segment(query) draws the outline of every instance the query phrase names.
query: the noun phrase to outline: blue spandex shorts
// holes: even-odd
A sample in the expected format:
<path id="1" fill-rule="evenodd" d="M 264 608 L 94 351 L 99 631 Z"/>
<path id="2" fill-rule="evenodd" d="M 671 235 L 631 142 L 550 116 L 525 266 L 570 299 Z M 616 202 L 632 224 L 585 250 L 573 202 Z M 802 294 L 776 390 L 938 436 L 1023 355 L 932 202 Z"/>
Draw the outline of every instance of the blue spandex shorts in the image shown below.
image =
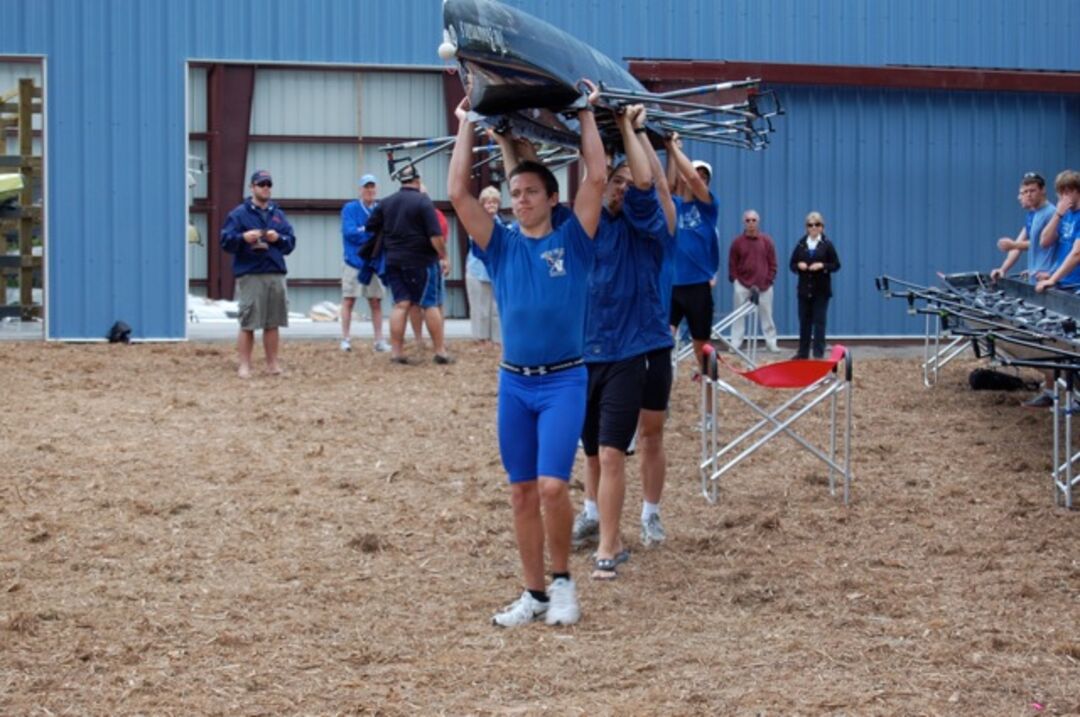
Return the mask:
<path id="1" fill-rule="evenodd" d="M 568 481 L 571 475 L 580 436 L 584 421 L 588 376 L 586 366 L 580 366 L 542 376 L 524 376 L 500 369 L 498 409 L 498 432 L 501 457 L 511 483 L 534 481 L 540 476 L 553 477 Z"/>

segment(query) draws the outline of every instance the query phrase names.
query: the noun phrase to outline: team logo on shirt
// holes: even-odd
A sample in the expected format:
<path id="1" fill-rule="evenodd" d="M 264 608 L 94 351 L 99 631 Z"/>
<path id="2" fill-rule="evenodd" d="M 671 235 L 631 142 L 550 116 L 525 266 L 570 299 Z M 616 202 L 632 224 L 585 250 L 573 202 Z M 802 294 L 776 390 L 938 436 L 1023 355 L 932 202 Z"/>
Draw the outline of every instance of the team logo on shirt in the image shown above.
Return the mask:
<path id="1" fill-rule="evenodd" d="M 1074 240 L 1078 238 L 1078 224 L 1080 224 L 1080 215 L 1075 215 L 1069 214 L 1066 218 L 1061 220 L 1060 227 L 1060 238 L 1065 241 Z"/>
<path id="2" fill-rule="evenodd" d="M 702 219 L 699 211 L 696 206 L 690 206 L 686 211 L 678 216 L 678 227 L 684 229 L 692 229 L 702 225 Z"/>
<path id="3" fill-rule="evenodd" d="M 549 276 L 554 277 L 566 276 L 564 264 L 564 248 L 555 248 L 542 253 L 541 256 L 547 264 L 549 271 Z"/>

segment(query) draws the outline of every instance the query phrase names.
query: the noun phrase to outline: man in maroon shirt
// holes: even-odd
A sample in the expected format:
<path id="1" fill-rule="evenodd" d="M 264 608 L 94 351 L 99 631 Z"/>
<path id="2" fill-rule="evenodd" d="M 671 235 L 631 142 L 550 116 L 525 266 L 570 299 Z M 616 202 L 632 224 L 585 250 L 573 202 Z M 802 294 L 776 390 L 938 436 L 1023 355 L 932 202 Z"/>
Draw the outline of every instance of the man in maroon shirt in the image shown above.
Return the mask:
<path id="1" fill-rule="evenodd" d="M 760 232 L 760 219 L 758 213 L 752 209 L 744 212 L 743 218 L 744 232 L 734 240 L 729 253 L 729 279 L 734 285 L 734 308 L 738 308 L 750 300 L 752 290 L 758 290 L 758 313 L 766 344 L 767 350 L 774 353 L 778 352 L 776 328 L 772 318 L 773 286 L 777 270 L 777 261 L 774 243 L 768 235 Z M 736 347 L 741 347 L 745 331 L 745 320 L 739 320 L 731 328 L 731 344 Z"/>

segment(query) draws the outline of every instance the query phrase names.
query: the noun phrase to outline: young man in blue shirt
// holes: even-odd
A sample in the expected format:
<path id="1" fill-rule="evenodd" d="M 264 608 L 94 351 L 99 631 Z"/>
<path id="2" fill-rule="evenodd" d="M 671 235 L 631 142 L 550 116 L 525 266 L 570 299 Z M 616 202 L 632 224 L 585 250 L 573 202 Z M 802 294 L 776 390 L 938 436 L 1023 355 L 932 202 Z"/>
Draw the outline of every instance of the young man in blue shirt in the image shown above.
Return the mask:
<path id="1" fill-rule="evenodd" d="M 1037 282 L 1035 291 L 1042 292 L 1061 283 L 1067 284 L 1073 287 L 1080 283 L 1080 225 L 1080 172 L 1065 170 L 1056 176 L 1055 187 L 1058 198 L 1058 202 L 1052 215 L 1043 230 L 1040 241 L 1045 247 L 1057 241 L 1057 249 L 1054 267 L 1050 276 Z"/>
<path id="2" fill-rule="evenodd" d="M 1057 243 L 1056 239 L 1044 247 L 1041 241 L 1042 231 L 1054 213 L 1054 206 L 1047 201 L 1044 177 L 1034 172 L 1029 172 L 1023 175 L 1018 197 L 1020 204 L 1026 211 L 1025 224 L 1015 239 L 1008 237 L 1001 237 L 997 243 L 998 248 L 1006 254 L 1001 265 L 990 273 L 991 278 L 995 280 L 1007 275 L 1008 271 L 1016 262 L 1022 252 L 1027 251 L 1027 264 L 1025 272 L 1028 281 L 1034 284 L 1040 279 L 1048 277 L 1053 270 Z"/>
<path id="3" fill-rule="evenodd" d="M 585 308 L 588 278 L 595 254 L 592 238 L 596 235 L 605 180 L 605 158 L 590 104 L 578 111 L 582 158 L 586 171 L 575 198 L 573 215 L 554 230 L 551 214 L 558 201 L 558 183 L 548 169 L 534 162 L 523 162 L 510 173 L 510 191 L 517 228 L 505 228 L 494 221 L 469 189 L 475 126 L 467 117 L 467 100 L 456 110 L 460 125 L 450 164 L 448 194 L 461 223 L 476 243 L 491 277 L 502 319 L 503 357 L 499 379 L 498 431 L 501 456 L 510 481 L 514 524 L 526 588 L 518 599 L 492 617 L 496 626 L 520 626 L 542 618 L 550 625 L 576 624 L 580 617 L 575 585 L 568 570 L 573 514 L 568 485 L 585 411 L 586 371 L 583 364 Z M 545 591 L 544 560 L 545 542 L 551 559 L 552 583 Z M 599 93 L 591 87 L 590 103 L 595 102 Z"/>
<path id="4" fill-rule="evenodd" d="M 697 367 L 701 365 L 704 345 L 711 340 L 714 305 L 712 291 L 720 265 L 720 255 L 717 228 L 719 205 L 709 188 L 712 172 L 711 166 L 706 162 L 698 160 L 691 162 L 682 151 L 682 144 L 676 132 L 667 140 L 668 178 L 673 193 L 677 215 L 676 248 L 673 264 L 673 285 L 671 302 L 670 323 L 674 332 L 683 319 L 687 320 Z M 708 428 L 711 417 L 709 404 L 704 428 Z"/>
<path id="5" fill-rule="evenodd" d="M 351 351 L 350 337 L 352 313 L 357 297 L 361 296 L 367 299 L 370 311 L 374 335 L 374 351 L 385 352 L 390 350 L 390 345 L 383 339 L 382 312 L 381 299 L 384 293 L 382 284 L 377 275 L 370 272 L 369 282 L 365 284 L 360 282 L 359 273 L 364 267 L 363 259 L 359 255 L 360 249 L 373 237 L 366 229 L 366 223 L 377 204 L 377 180 L 373 174 L 365 174 L 359 181 L 360 197 L 345 204 L 341 212 L 341 228 L 344 252 L 344 265 L 342 283 L 343 298 L 341 315 L 342 331 L 341 350 Z"/>
<path id="6" fill-rule="evenodd" d="M 654 179 L 651 147 L 646 151 L 644 106 L 632 105 L 616 116 L 627 160 L 610 171 L 604 196 L 604 206 L 596 242 L 597 260 L 590 278 L 585 328 L 585 357 L 589 378 L 585 423 L 582 438 L 587 464 L 585 509 L 575 522 L 574 544 L 581 544 L 598 517 L 599 538 L 593 578 L 614 579 L 617 566 L 629 557 L 620 535 L 620 523 L 625 494 L 625 456 L 639 422 L 650 371 L 664 375 L 667 381 L 657 389 L 665 408 L 671 373 L 670 350 L 673 344 L 660 295 L 660 273 L 665 251 L 670 251 L 671 234 Z"/>
<path id="7" fill-rule="evenodd" d="M 250 376 L 255 330 L 262 330 L 267 369 L 272 375 L 283 373 L 278 361 L 280 344 L 279 327 L 288 326 L 288 306 L 286 288 L 286 265 L 284 257 L 293 251 L 295 244 L 293 229 L 279 207 L 271 200 L 273 181 L 269 171 L 259 170 L 252 174 L 250 182 L 251 195 L 230 212 L 221 230 L 221 245 L 224 251 L 233 254 L 233 269 L 237 284 L 240 329 L 238 338 L 239 376 L 246 379 Z"/>

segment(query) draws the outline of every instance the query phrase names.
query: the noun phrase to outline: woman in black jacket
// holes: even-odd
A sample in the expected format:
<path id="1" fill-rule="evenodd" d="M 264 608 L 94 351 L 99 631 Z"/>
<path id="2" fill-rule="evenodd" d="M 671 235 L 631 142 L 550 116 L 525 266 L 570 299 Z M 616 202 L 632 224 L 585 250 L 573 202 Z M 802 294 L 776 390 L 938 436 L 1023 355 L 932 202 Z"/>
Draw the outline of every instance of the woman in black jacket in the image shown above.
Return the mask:
<path id="1" fill-rule="evenodd" d="M 813 359 L 824 359 L 827 306 L 831 295 L 831 274 L 840 269 L 840 262 L 834 246 L 824 234 L 824 220 L 819 212 L 814 211 L 806 216 L 806 234 L 798 241 L 790 260 L 790 269 L 798 275 L 797 295 L 800 330 L 799 347 L 795 358 L 804 359 L 809 358 L 812 350 Z"/>

